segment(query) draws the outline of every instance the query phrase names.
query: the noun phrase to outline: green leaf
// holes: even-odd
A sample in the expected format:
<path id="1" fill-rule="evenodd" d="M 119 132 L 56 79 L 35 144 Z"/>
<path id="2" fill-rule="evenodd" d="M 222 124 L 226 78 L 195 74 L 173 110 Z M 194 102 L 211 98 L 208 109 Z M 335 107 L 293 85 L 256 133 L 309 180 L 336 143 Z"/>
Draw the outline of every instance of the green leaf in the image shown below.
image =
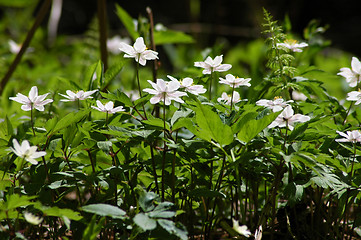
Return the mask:
<path id="1" fill-rule="evenodd" d="M 138 213 L 133 219 L 134 223 L 136 224 L 145 231 L 151 230 L 155 229 L 157 225 L 156 220 L 149 218 L 146 214 L 142 213 Z"/>
<path id="2" fill-rule="evenodd" d="M 176 212 L 174 211 L 153 211 L 148 213 L 149 217 L 156 218 L 171 218 L 175 216 L 176 214 Z"/>
<path id="3" fill-rule="evenodd" d="M 275 113 L 272 113 L 263 117 L 264 118 L 258 119 L 251 119 L 252 114 L 246 116 L 248 117 L 244 119 L 244 120 L 237 135 L 238 139 L 246 143 L 250 141 L 255 137 L 264 129 L 276 119 L 276 117 L 281 113 L 279 112 Z"/>
<path id="4" fill-rule="evenodd" d="M 72 112 L 66 115 L 58 121 L 54 128 L 51 131 L 50 129 L 50 134 L 53 134 L 61 130 L 62 129 L 66 128 L 71 125 L 71 124 L 76 123 L 83 119 L 89 112 L 89 110 L 83 109 L 78 112 Z"/>
<path id="5" fill-rule="evenodd" d="M 197 104 L 197 108 L 195 109 L 196 115 L 196 122 L 199 127 L 196 132 L 192 132 L 199 137 L 209 142 L 212 142 L 212 140 L 220 144 L 221 146 L 230 144 L 233 140 L 233 133 L 231 127 L 223 123 L 217 113 L 216 113 L 208 106 L 201 104 L 198 100 Z"/>
<path id="6" fill-rule="evenodd" d="M 141 187 L 137 187 L 136 190 L 138 192 L 139 196 L 139 204 L 142 209 L 146 212 L 152 211 L 155 207 L 154 206 L 154 202 L 158 197 L 158 195 L 156 193 L 152 192 L 147 192 L 143 189 Z"/>
<path id="7" fill-rule="evenodd" d="M 98 141 L 97 144 L 98 147 L 105 152 L 109 152 L 111 147 L 112 147 L 112 142 L 110 141 Z"/>
<path id="8" fill-rule="evenodd" d="M 187 240 L 188 238 L 188 233 L 185 229 L 181 229 L 176 227 L 175 223 L 169 220 L 162 219 L 158 219 L 157 221 L 161 227 L 171 234 L 175 235 L 181 239 L 183 240 Z"/>
<path id="9" fill-rule="evenodd" d="M 101 204 L 92 204 L 84 206 L 82 208 L 83 211 L 96 214 L 102 216 L 108 216 L 114 218 L 123 219 L 126 214 L 126 212 L 119 208 L 118 207 L 107 204 L 103 204 L 99 203 Z"/>
<path id="10" fill-rule="evenodd" d="M 102 89 L 108 85 L 109 85 L 112 80 L 117 76 L 122 69 L 123 67 L 123 63 L 119 63 L 115 64 L 109 68 L 108 69 L 105 73 L 104 76 L 104 82 L 101 86 Z"/>
<path id="11" fill-rule="evenodd" d="M 157 127 L 164 129 L 164 121 L 162 119 L 158 118 L 154 118 L 152 119 L 148 119 L 141 122 L 144 123 L 144 124 L 152 126 Z M 165 122 L 166 129 L 169 130 L 170 128 L 169 123 L 167 122 Z"/>
<path id="12" fill-rule="evenodd" d="M 98 225 L 96 222 L 96 216 L 93 216 L 90 222 L 87 226 L 83 233 L 83 235 L 82 239 L 85 240 L 96 240 L 100 232 L 104 226 L 105 220 L 106 218 L 104 217 L 99 220 Z"/>
<path id="13" fill-rule="evenodd" d="M 60 218 L 66 217 L 72 220 L 77 221 L 81 220 L 82 218 L 82 217 L 79 212 L 74 211 L 70 209 L 54 207 L 48 207 L 44 206 L 39 203 L 37 204 L 36 204 L 33 206 L 44 213 L 44 215 L 49 216 L 62 217 Z"/>
<path id="14" fill-rule="evenodd" d="M 0 123 L 0 138 L 4 139 L 8 141 L 9 141 L 11 137 L 14 133 L 14 129 L 13 129 L 12 125 L 7 116 L 6 116 L 3 122 Z"/>
<path id="15" fill-rule="evenodd" d="M 14 195 L 10 195 L 6 202 L 1 202 L 0 207 L 1 210 L 9 210 L 24 206 L 27 206 L 35 203 L 29 201 L 37 197 L 35 196 L 21 196 L 17 194 L 12 194 Z"/>
<path id="16" fill-rule="evenodd" d="M 156 45 L 168 44 L 181 43 L 192 43 L 195 41 L 194 40 L 191 36 L 179 31 L 170 30 L 166 30 L 164 31 L 155 31 L 154 34 L 154 41 Z"/>
<path id="17" fill-rule="evenodd" d="M 116 11 L 117 15 L 123 24 L 134 41 L 139 37 L 139 33 L 136 30 L 136 28 L 134 24 L 133 19 L 124 9 L 117 4 L 116 5 Z"/>

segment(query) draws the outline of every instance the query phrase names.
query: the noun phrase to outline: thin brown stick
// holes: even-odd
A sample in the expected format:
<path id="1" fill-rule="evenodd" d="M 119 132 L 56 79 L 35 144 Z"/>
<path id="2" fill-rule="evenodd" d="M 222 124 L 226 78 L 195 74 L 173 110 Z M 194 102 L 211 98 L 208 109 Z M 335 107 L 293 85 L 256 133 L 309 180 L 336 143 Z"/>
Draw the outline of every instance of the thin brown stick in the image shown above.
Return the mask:
<path id="1" fill-rule="evenodd" d="M 107 43 L 106 45 L 107 38 L 106 13 L 106 0 L 98 0 L 97 3 L 97 11 L 99 27 L 99 35 L 100 33 L 99 40 L 100 45 L 101 61 L 103 62 L 104 66 L 104 70 L 105 72 L 108 68 L 108 60 Z"/>
<path id="2" fill-rule="evenodd" d="M 20 50 L 13 61 L 7 72 L 3 78 L 0 83 L 0 95 L 1 95 L 6 85 L 20 62 L 22 57 L 28 48 L 33 37 L 35 32 L 40 25 L 44 18 L 48 12 L 52 1 L 50 0 L 45 0 L 42 5 L 31 28 L 27 34 L 27 35 L 22 45 Z"/>

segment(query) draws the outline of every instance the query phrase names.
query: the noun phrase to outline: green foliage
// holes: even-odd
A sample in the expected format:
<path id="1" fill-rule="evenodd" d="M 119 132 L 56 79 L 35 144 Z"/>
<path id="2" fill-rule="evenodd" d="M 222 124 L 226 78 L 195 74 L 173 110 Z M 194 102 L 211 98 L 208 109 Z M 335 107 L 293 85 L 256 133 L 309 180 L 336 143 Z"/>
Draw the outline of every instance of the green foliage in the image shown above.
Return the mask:
<path id="1" fill-rule="evenodd" d="M 361 222 L 358 212 L 361 199 L 361 150 L 359 142 L 339 141 L 342 137 L 337 131 L 344 132 L 358 130 L 361 123 L 361 109 L 347 98 L 350 88 L 345 80 L 337 74 L 342 67 L 350 67 L 351 54 L 327 48 L 330 44 L 322 35 L 328 26 L 321 27 L 317 21 L 311 21 L 303 33 L 308 46 L 297 52 L 279 44 L 294 37 L 290 18 L 286 16 L 283 24 L 275 21 L 269 12 L 264 10 L 264 39 L 256 39 L 234 45 L 216 39 L 215 47 L 199 49 L 190 35 L 166 28 L 158 29 L 145 17 L 139 16 L 136 25 L 131 16 L 118 4 L 114 10 L 127 31 L 122 37 L 130 36 L 133 40 L 142 35 L 149 49 L 152 43 L 162 47 L 156 66 L 148 59 L 145 67 L 130 59 L 124 59 L 122 54 L 109 52 L 107 70 L 99 58 L 99 27 L 95 18 L 83 36 L 58 36 L 54 43 L 45 47 L 47 33 L 39 28 L 32 41 L 35 52 L 27 52 L 2 93 L 0 117 L 0 239 L 156 239 L 221 238 L 239 237 L 232 227 L 232 218 L 247 226 L 252 233 L 262 225 L 265 238 L 302 239 L 306 236 L 322 236 L 326 239 L 355 238 Z M 196 85 L 202 85 L 209 92 L 195 95 L 188 92 L 179 102 L 164 106 L 163 99 L 155 105 L 149 102 L 155 94 L 146 94 L 141 90 L 152 87 L 147 80 L 165 79 L 168 74 L 180 79 L 191 77 Z M 44 106 L 45 110 L 22 111 L 20 103 L 9 100 L 19 93 L 26 95 L 32 86 L 38 86 L 39 95 L 50 93 L 45 97 L 54 101 Z M 194 62 L 221 55 L 233 67 L 226 72 L 214 72 L 210 75 L 201 73 L 203 69 L 194 66 Z M 23 35 L 28 23 L 13 19 L 4 13 L 4 22 L 0 22 L 1 38 L 5 43 L 11 36 Z M 233 87 L 217 82 L 228 73 L 252 78 L 251 87 Z M 0 1 L 0 5 L 19 8 L 19 19 L 27 19 L 33 12 L 26 7 L 37 5 L 34 1 Z M 62 96 L 67 90 L 80 91 L 99 90 L 86 98 L 66 102 Z M 217 100 L 223 91 L 228 94 L 233 91 L 238 92 L 242 101 L 232 102 L 232 106 Z M 8 68 L 14 56 L 6 47 L 0 47 L 2 72 Z M 94 109 L 97 100 L 106 103 L 112 101 L 115 108 L 123 107 L 122 111 L 105 112 Z M 20 143 L 26 139 L 33 148 L 23 152 L 14 151 L 13 138 Z M 279 111 L 258 103 L 260 99 L 272 101 L 284 101 Z M 33 165 L 28 161 L 35 151 L 47 153 Z M 26 211 L 43 220 L 34 225 L 26 219 Z M 280 115 L 287 104 L 295 111 L 293 116 Z M 273 127 L 278 122 L 288 123 Z"/>

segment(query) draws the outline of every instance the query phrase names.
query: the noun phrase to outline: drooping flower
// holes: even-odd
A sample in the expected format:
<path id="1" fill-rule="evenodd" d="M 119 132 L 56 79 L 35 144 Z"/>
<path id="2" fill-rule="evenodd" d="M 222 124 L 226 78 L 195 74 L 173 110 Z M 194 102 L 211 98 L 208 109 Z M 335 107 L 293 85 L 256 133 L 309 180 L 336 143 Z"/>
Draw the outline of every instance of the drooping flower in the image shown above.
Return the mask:
<path id="1" fill-rule="evenodd" d="M 239 222 L 233 219 L 232 218 L 233 225 L 233 229 L 238 233 L 241 235 L 242 235 L 248 238 L 249 237 L 250 237 L 252 233 L 249 231 L 247 226 L 245 225 L 239 226 Z"/>
<path id="2" fill-rule="evenodd" d="M 180 83 L 180 88 L 184 88 L 185 91 L 195 95 L 197 95 L 205 93 L 207 91 L 204 87 L 203 85 L 197 85 L 193 84 L 193 79 L 188 77 L 187 77 L 178 82 Z M 169 77 L 173 82 L 173 80 L 177 80 L 178 81 L 177 79 L 173 77 L 168 75 L 168 79 Z"/>
<path id="3" fill-rule="evenodd" d="M 245 86 L 249 87 L 252 85 L 249 83 L 251 80 L 251 78 L 243 78 L 235 77 L 235 76 L 231 74 L 227 74 L 225 77 L 225 79 L 221 77 L 219 83 L 224 84 L 226 84 L 232 87 L 233 88 L 237 88 L 241 86 Z"/>
<path id="4" fill-rule="evenodd" d="M 361 80 L 361 63 L 358 58 L 354 57 L 352 57 L 351 65 L 351 69 L 349 68 L 341 68 L 340 71 L 342 71 L 336 74 L 342 76 L 346 79 L 346 81 L 350 87 L 356 87 L 359 83 Z"/>
<path id="5" fill-rule="evenodd" d="M 67 95 L 59 94 L 60 95 L 66 98 L 67 99 L 62 99 L 59 101 L 67 102 L 69 101 L 84 100 L 88 98 L 92 98 L 92 96 L 91 95 L 97 91 L 99 90 L 85 91 L 81 90 L 77 92 L 73 92 L 70 90 L 68 90 L 66 91 Z"/>
<path id="6" fill-rule="evenodd" d="M 277 127 L 287 127 L 292 131 L 294 128 L 294 123 L 299 122 L 301 122 L 302 123 L 310 120 L 310 117 L 305 115 L 299 114 L 294 114 L 294 111 L 291 106 L 287 106 L 275 120 L 267 127 L 271 128 L 279 126 Z"/>
<path id="7" fill-rule="evenodd" d="M 24 159 L 34 165 L 38 165 L 38 161 L 34 159 L 47 155 L 45 151 L 41 151 L 37 152 L 37 147 L 35 146 L 30 146 L 29 142 L 27 140 L 23 140 L 21 144 L 21 146 L 16 139 L 13 139 L 13 147 L 10 147 L 11 150 L 19 157 Z"/>
<path id="8" fill-rule="evenodd" d="M 158 102 L 163 101 L 166 105 L 170 105 L 172 100 L 173 100 L 180 103 L 184 103 L 184 101 L 179 97 L 185 96 L 188 94 L 180 91 L 176 91 L 180 88 L 180 85 L 179 81 L 175 80 L 169 81 L 171 82 L 167 82 L 162 79 L 157 79 L 157 82 L 155 83 L 149 80 L 147 81 L 152 85 L 153 89 L 147 88 L 142 91 L 155 95 L 150 99 L 150 103 L 153 104 L 160 103 Z"/>
<path id="9" fill-rule="evenodd" d="M 135 58 L 135 62 L 136 61 L 143 66 L 145 66 L 147 60 L 151 60 L 158 59 L 158 53 L 152 50 L 148 50 L 146 46 L 142 37 L 138 37 L 140 38 L 137 38 L 133 46 L 127 44 L 123 42 L 120 43 L 120 47 L 119 50 L 125 53 L 124 57 L 129 58 Z"/>
<path id="10" fill-rule="evenodd" d="M 210 74 L 215 71 L 222 72 L 229 70 L 232 66 L 233 65 L 227 64 L 221 64 L 223 60 L 223 55 L 219 55 L 221 56 L 216 56 L 213 60 L 212 58 L 208 56 L 204 62 L 196 62 L 195 61 L 194 66 L 203 68 L 205 69 L 201 72 L 204 74 Z"/>
<path id="11" fill-rule="evenodd" d="M 260 225 L 258 229 L 255 231 L 254 238 L 256 240 L 261 240 L 262 238 L 262 231 L 263 233 L 262 225 Z"/>
<path id="12" fill-rule="evenodd" d="M 294 102 L 292 100 L 286 101 L 281 97 L 275 97 L 274 100 L 270 100 L 262 99 L 257 101 L 255 105 L 262 106 L 266 107 L 270 109 L 274 112 L 277 112 L 282 110 L 289 105 L 290 102 Z"/>
<path id="13" fill-rule="evenodd" d="M 356 101 L 355 105 L 357 105 L 361 103 L 361 92 L 360 90 L 358 91 L 352 91 L 347 94 L 347 96 L 346 100 L 351 101 Z"/>
<path id="14" fill-rule="evenodd" d="M 361 132 L 358 130 L 354 130 L 350 131 L 347 131 L 346 134 L 342 132 L 338 131 L 335 131 L 344 138 L 338 139 L 335 140 L 338 142 L 353 142 L 351 143 L 361 142 Z"/>
<path id="15" fill-rule="evenodd" d="M 223 92 L 220 98 L 217 99 L 217 101 L 221 103 L 223 102 L 228 105 L 231 105 L 232 102 L 234 104 L 240 102 L 241 100 L 240 96 L 238 92 L 234 91 L 233 94 L 233 101 L 232 99 L 232 95 L 228 95 L 227 93 Z"/>
<path id="16" fill-rule="evenodd" d="M 43 220 L 43 218 L 35 215 L 29 212 L 25 211 L 24 213 L 24 217 L 26 221 L 34 225 L 39 225 Z"/>
<path id="17" fill-rule="evenodd" d="M 302 101 L 306 101 L 308 97 L 304 94 L 302 92 L 294 91 L 296 90 L 292 91 L 292 99 L 296 100 L 297 102 L 297 100 Z M 311 96 L 311 98 L 314 98 L 314 96 Z"/>
<path id="18" fill-rule="evenodd" d="M 300 43 L 299 44 L 297 40 L 289 39 L 282 43 L 277 43 L 277 48 L 284 48 L 289 49 L 294 52 L 302 52 L 302 48 L 303 48 L 308 46 L 308 44 L 303 42 Z"/>
<path id="19" fill-rule="evenodd" d="M 104 112 L 108 113 L 113 114 L 117 112 L 121 112 L 126 110 L 122 107 L 124 106 L 119 106 L 114 108 L 114 103 L 111 101 L 110 101 L 104 105 L 98 100 L 96 101 L 97 107 L 93 106 L 91 106 L 92 108 L 102 112 Z"/>
<path id="20" fill-rule="evenodd" d="M 44 111 L 44 105 L 45 105 L 54 101 L 51 99 L 45 99 L 49 93 L 48 93 L 38 96 L 38 88 L 35 86 L 33 86 L 30 91 L 28 97 L 20 93 L 17 93 L 16 97 L 11 97 L 8 99 L 18 102 L 22 104 L 21 109 L 25 111 L 29 111 L 33 109 L 34 108 L 40 111 Z"/>

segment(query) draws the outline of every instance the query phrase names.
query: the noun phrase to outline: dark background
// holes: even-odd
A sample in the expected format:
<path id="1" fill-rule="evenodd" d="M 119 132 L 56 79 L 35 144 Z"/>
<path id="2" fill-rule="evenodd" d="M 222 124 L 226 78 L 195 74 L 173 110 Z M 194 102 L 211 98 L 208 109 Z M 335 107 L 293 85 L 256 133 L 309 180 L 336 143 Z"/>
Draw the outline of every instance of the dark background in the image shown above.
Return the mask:
<path id="1" fill-rule="evenodd" d="M 285 14 L 288 14 L 292 24 L 292 30 L 302 38 L 303 30 L 313 18 L 319 20 L 321 26 L 329 25 L 329 27 L 324 36 L 331 41 L 333 47 L 339 48 L 357 55 L 361 56 L 361 0 L 355 0 L 295 0 L 291 1 L 285 0 L 207 0 L 182 0 L 176 1 L 168 0 L 136 0 L 132 1 L 118 0 L 107 0 L 109 27 L 109 35 L 115 34 L 121 30 L 122 26 L 115 13 L 115 2 L 123 7 L 134 19 L 140 15 L 146 16 L 145 7 L 149 6 L 153 11 L 155 23 L 162 23 L 169 28 L 199 35 L 205 47 L 213 43 L 219 36 L 228 38 L 231 43 L 244 40 L 250 40 L 260 36 L 263 15 L 262 8 L 266 8 L 277 20 L 283 21 Z M 80 34 L 85 31 L 96 13 L 96 0 L 64 0 L 62 16 L 60 21 L 59 34 Z"/>

